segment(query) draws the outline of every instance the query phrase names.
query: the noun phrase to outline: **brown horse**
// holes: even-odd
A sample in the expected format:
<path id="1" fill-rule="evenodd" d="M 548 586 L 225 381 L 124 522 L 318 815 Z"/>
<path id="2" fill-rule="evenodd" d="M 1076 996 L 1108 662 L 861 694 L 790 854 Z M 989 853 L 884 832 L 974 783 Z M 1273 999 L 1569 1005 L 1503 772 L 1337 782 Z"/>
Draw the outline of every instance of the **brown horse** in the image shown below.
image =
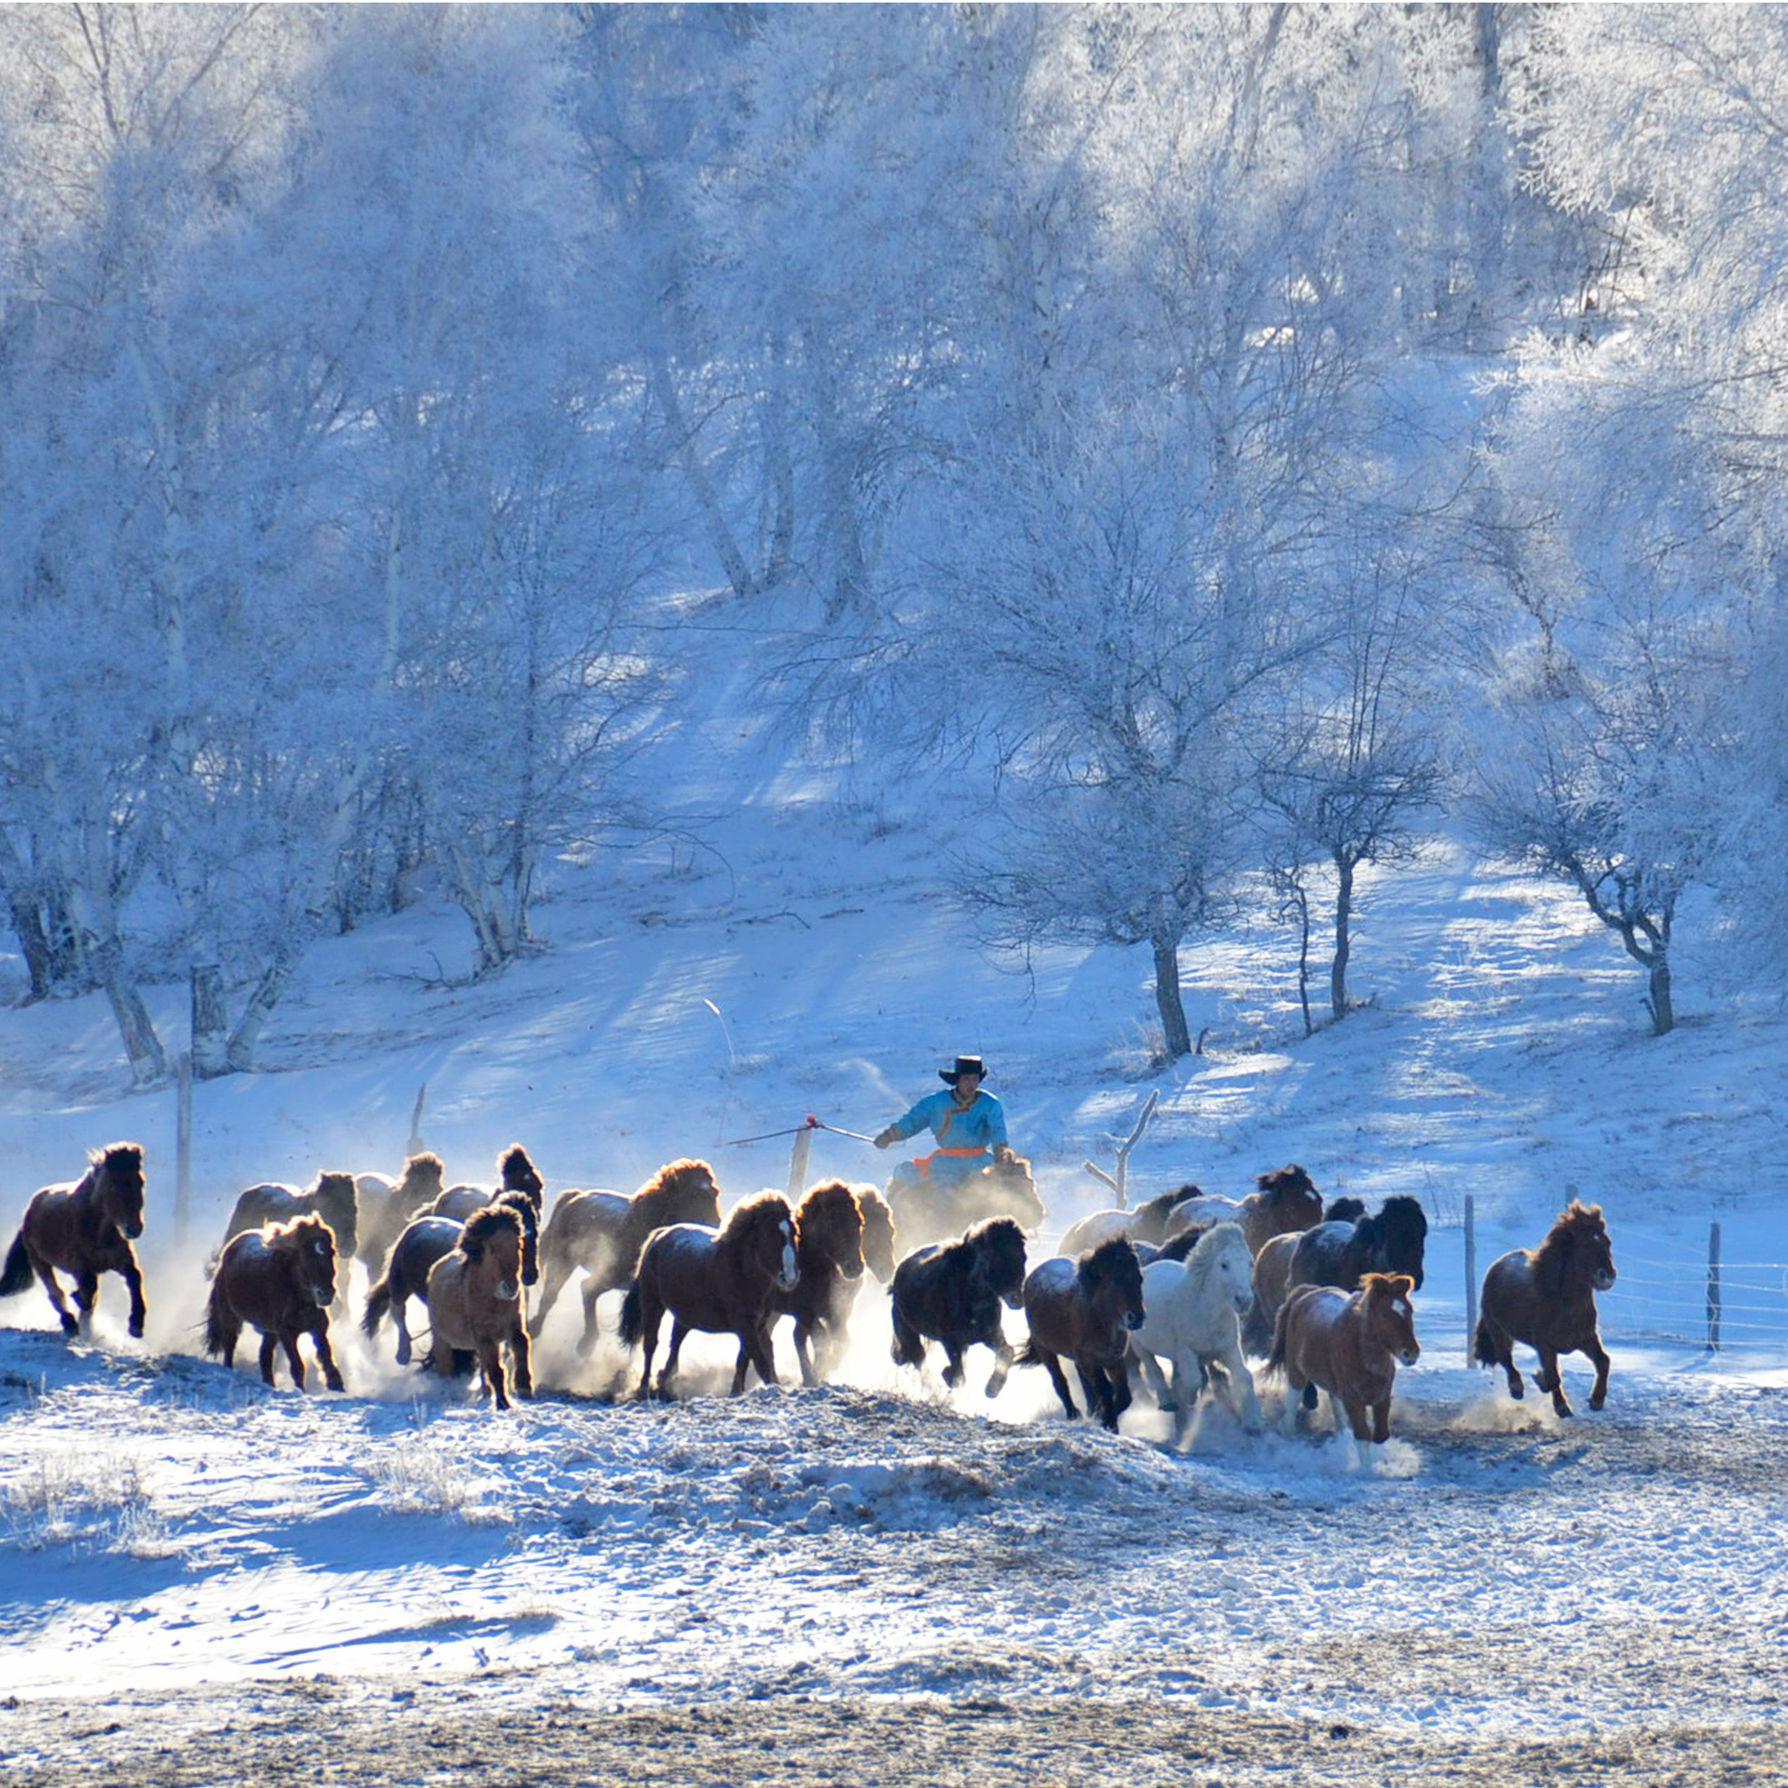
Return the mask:
<path id="1" fill-rule="evenodd" d="M 355 1176 L 345 1172 L 320 1172 L 316 1180 L 302 1191 L 285 1184 L 265 1183 L 246 1189 L 238 1197 L 225 1230 L 224 1244 L 240 1233 L 270 1223 L 286 1222 L 297 1216 L 314 1213 L 327 1224 L 343 1258 L 353 1258 L 358 1248 L 358 1196 Z"/>
<path id="2" fill-rule="evenodd" d="M 543 1209 L 544 1183 L 523 1145 L 513 1143 L 499 1155 L 497 1163 L 497 1184 L 494 1192 L 482 1186 L 462 1183 L 449 1188 L 436 1198 L 432 1214 L 450 1216 L 464 1222 L 476 1211 L 494 1202 L 501 1194 L 512 1191 L 526 1194 L 538 1215 Z"/>
<path id="3" fill-rule="evenodd" d="M 456 1352 L 474 1352 L 499 1410 L 511 1407 L 505 1390 L 502 1348 L 508 1346 L 516 1395 L 533 1397 L 530 1344 L 526 1329 L 522 1279 L 523 1220 L 512 1204 L 492 1204 L 474 1214 L 462 1227 L 454 1247 L 429 1270 L 426 1289 L 435 1369 L 445 1377 L 453 1373 Z"/>
<path id="4" fill-rule="evenodd" d="M 858 1184 L 854 1189 L 863 1221 L 862 1251 L 866 1268 L 881 1284 L 887 1285 L 895 1274 L 898 1258 L 896 1247 L 897 1233 L 892 1211 L 878 1189 L 866 1184 Z"/>
<path id="5" fill-rule="evenodd" d="M 845 1323 L 865 1268 L 864 1251 L 865 1221 L 856 1195 L 847 1183 L 833 1179 L 808 1191 L 796 1212 L 797 1281 L 792 1290 L 773 1290 L 770 1302 L 771 1315 L 793 1315 L 795 1347 L 804 1385 L 818 1384 L 844 1350 L 846 1341 Z M 745 1363 L 745 1347 L 741 1343 L 740 1362 Z"/>
<path id="6" fill-rule="evenodd" d="M 1512 1342 L 1519 1341 L 1535 1349 L 1539 1358 L 1536 1387 L 1551 1394 L 1556 1415 L 1567 1418 L 1573 1413 L 1563 1391 L 1560 1355 L 1583 1352 L 1597 1369 L 1589 1407 L 1599 1411 L 1605 1404 L 1611 1361 L 1601 1343 L 1595 1294 L 1610 1289 L 1616 1280 L 1611 1244 L 1600 1207 L 1571 1201 L 1537 1249 L 1512 1251 L 1494 1261 L 1485 1275 L 1473 1353 L 1479 1364 L 1504 1368 L 1511 1397 L 1523 1397 L 1523 1380 L 1512 1359 Z"/>
<path id="7" fill-rule="evenodd" d="M 1278 1314 L 1272 1351 L 1264 1368 L 1269 1376 L 1283 1372 L 1289 1386 L 1281 1425 L 1288 1435 L 1296 1432 L 1299 1407 L 1312 1386 L 1328 1393 L 1337 1432 L 1350 1425 L 1361 1466 L 1372 1463 L 1371 1446 L 1382 1446 L 1389 1438 L 1388 1419 L 1397 1364 L 1413 1365 L 1419 1356 L 1410 1297 L 1415 1285 L 1409 1275 L 1368 1273 L 1351 1295 L 1329 1286 L 1306 1285 L 1293 1288 Z"/>
<path id="8" fill-rule="evenodd" d="M 549 1311 L 571 1276 L 580 1266 L 587 1275 L 583 1288 L 584 1326 L 577 1353 L 587 1357 L 597 1338 L 597 1302 L 604 1293 L 627 1286 L 635 1276 L 642 1249 L 654 1230 L 686 1222 L 715 1227 L 720 1225 L 719 1192 L 711 1167 L 703 1161 L 681 1158 L 666 1165 L 632 1197 L 606 1191 L 566 1191 L 557 1196 L 542 1238 L 543 1283 L 531 1323 L 531 1334 L 538 1339 Z"/>
<path id="9" fill-rule="evenodd" d="M 442 1194 L 445 1168 L 439 1156 L 427 1151 L 407 1157 L 398 1181 L 380 1173 L 366 1172 L 355 1175 L 357 1198 L 357 1257 L 365 1267 L 370 1279 L 381 1271 L 398 1236 L 418 1211 L 432 1204 Z"/>
<path id="10" fill-rule="evenodd" d="M 1172 1210 L 1164 1239 L 1169 1240 L 1191 1227 L 1233 1221 L 1239 1224 L 1251 1254 L 1257 1256 L 1268 1241 L 1278 1235 L 1303 1231 L 1323 1220 L 1323 1203 L 1321 1195 L 1302 1166 L 1295 1164 L 1256 1176 L 1256 1191 L 1239 1201 L 1201 1194 L 1195 1186 Z"/>
<path id="11" fill-rule="evenodd" d="M 329 1308 L 335 1296 L 336 1249 L 333 1236 L 323 1219 L 310 1212 L 283 1223 L 237 1233 L 225 1244 L 212 1280 L 205 1326 L 205 1351 L 221 1356 L 226 1369 L 233 1366 L 235 1350 L 244 1324 L 261 1330 L 260 1371 L 267 1386 L 273 1387 L 276 1347 L 284 1346 L 295 1388 L 304 1390 L 304 1366 L 297 1347 L 298 1335 L 309 1332 L 329 1390 L 343 1391 L 344 1383 L 333 1356 L 328 1333 Z"/>
<path id="12" fill-rule="evenodd" d="M 374 1337 L 382 1320 L 390 1313 L 397 1333 L 397 1364 L 409 1364 L 411 1357 L 411 1339 L 406 1320 L 406 1301 L 412 1297 L 426 1300 L 428 1280 L 433 1267 L 459 1244 L 465 1222 L 460 1219 L 423 1212 L 409 1223 L 392 1248 L 386 1271 L 370 1289 L 361 1325 L 368 1338 Z M 505 1192 L 490 1202 L 491 1206 L 512 1209 L 522 1225 L 521 1277 L 523 1285 L 532 1285 L 538 1278 L 538 1218 L 532 1201 L 524 1191 Z"/>
<path id="13" fill-rule="evenodd" d="M 643 1340 L 645 1357 L 637 1398 L 650 1395 L 652 1362 L 663 1314 L 670 1313 L 673 1323 L 668 1353 L 657 1387 L 658 1397 L 668 1397 L 683 1342 L 690 1329 L 736 1335 L 741 1343 L 731 1394 L 740 1394 L 750 1365 L 755 1367 L 766 1384 L 778 1384 L 769 1335 L 776 1295 L 794 1290 L 798 1274 L 798 1241 L 794 1214 L 783 1196 L 765 1191 L 737 1205 L 719 1229 L 683 1222 L 652 1233 L 641 1252 L 637 1275 L 627 1293 L 621 1315 L 620 1340 L 629 1348 Z"/>
<path id="14" fill-rule="evenodd" d="M 1144 1320 L 1141 1271 L 1133 1245 L 1121 1238 L 1109 1241 L 1073 1260 L 1058 1255 L 1039 1264 L 1024 1281 L 1023 1302 L 1031 1337 L 1018 1363 L 1045 1365 L 1068 1417 L 1078 1414 L 1060 1363 L 1062 1354 L 1074 1360 L 1089 1413 L 1097 1413 L 1104 1427 L 1114 1430 L 1131 1397 L 1125 1361 L 1130 1332 L 1140 1328 Z"/>
<path id="15" fill-rule="evenodd" d="M 942 1343 L 949 1358 L 943 1381 L 953 1389 L 963 1381 L 965 1352 L 970 1345 L 986 1345 L 995 1355 L 995 1368 L 985 1388 L 989 1398 L 999 1396 L 1015 1359 L 1003 1331 L 1000 1305 L 1020 1309 L 1025 1275 L 1025 1236 L 1014 1219 L 1001 1216 L 978 1223 L 953 1242 L 916 1248 L 901 1261 L 890 1286 L 894 1363 L 923 1368 L 928 1338 Z"/>
<path id="16" fill-rule="evenodd" d="M 928 1242 L 958 1236 L 975 1223 L 1006 1215 L 1028 1231 L 1035 1231 L 1046 1220 L 1047 1210 L 1037 1192 L 1030 1160 L 1010 1153 L 982 1168 L 955 1179 L 934 1176 L 889 1188 L 888 1201 L 903 1238 L 913 1242 Z"/>
<path id="17" fill-rule="evenodd" d="M 78 1182 L 42 1188 L 31 1198 L 0 1275 L 0 1297 L 14 1296 L 27 1288 L 34 1273 L 41 1281 L 68 1337 L 73 1337 L 87 1327 L 96 1303 L 100 1273 L 117 1272 L 124 1280 L 130 1296 L 129 1334 L 141 1339 L 147 1314 L 141 1273 L 131 1241 L 143 1233 L 145 1188 L 141 1145 L 120 1142 L 89 1153 L 87 1170 Z M 56 1277 L 57 1269 L 73 1275 L 79 1317 L 70 1311 Z"/>

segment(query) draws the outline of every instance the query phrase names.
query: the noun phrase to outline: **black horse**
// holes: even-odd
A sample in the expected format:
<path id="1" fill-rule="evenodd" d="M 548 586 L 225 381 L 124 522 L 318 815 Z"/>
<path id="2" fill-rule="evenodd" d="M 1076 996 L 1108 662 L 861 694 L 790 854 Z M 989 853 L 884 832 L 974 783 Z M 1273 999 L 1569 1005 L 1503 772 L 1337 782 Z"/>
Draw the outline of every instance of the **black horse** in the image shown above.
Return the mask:
<path id="1" fill-rule="evenodd" d="M 1001 1328 L 1001 1304 L 1020 1309 L 1025 1275 L 1025 1239 L 1016 1220 L 998 1216 L 973 1225 L 956 1241 L 922 1247 L 907 1255 L 896 1269 L 891 1287 L 894 1363 L 923 1366 L 927 1338 L 941 1342 L 949 1358 L 943 1380 L 953 1388 L 962 1381 L 966 1348 L 982 1343 L 994 1352 L 997 1363 L 985 1389 L 989 1398 L 999 1395 L 1015 1357 Z"/>

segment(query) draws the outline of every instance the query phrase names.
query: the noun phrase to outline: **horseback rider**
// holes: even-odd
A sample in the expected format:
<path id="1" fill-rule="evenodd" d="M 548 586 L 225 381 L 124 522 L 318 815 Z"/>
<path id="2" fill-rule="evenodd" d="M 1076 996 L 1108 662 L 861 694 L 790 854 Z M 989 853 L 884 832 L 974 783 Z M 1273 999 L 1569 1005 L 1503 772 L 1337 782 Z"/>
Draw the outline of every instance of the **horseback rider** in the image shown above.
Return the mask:
<path id="1" fill-rule="evenodd" d="M 896 1163 L 890 1179 L 890 1190 L 931 1181 L 950 1184 L 968 1177 L 995 1163 L 1009 1163 L 1014 1157 L 1007 1138 L 1003 1109 L 998 1099 L 980 1089 L 987 1072 L 980 1056 L 957 1055 L 953 1067 L 937 1071 L 949 1090 L 928 1095 L 872 1139 L 876 1148 L 887 1148 L 928 1128 L 938 1144 L 931 1154 Z"/>

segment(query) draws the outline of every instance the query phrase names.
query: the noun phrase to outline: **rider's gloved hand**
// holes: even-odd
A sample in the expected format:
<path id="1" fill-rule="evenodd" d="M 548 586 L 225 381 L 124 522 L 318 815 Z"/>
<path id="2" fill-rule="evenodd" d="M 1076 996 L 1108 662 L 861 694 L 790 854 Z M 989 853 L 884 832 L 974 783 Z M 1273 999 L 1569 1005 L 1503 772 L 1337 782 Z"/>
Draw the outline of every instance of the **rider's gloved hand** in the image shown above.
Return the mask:
<path id="1" fill-rule="evenodd" d="M 1016 1158 L 1014 1150 L 1008 1145 L 1003 1144 L 995 1146 L 993 1150 L 993 1158 L 996 1163 L 1002 1165 L 1010 1165 Z"/>
<path id="2" fill-rule="evenodd" d="M 894 1127 L 890 1126 L 881 1131 L 872 1139 L 873 1145 L 879 1149 L 885 1149 L 891 1146 L 900 1139 Z"/>

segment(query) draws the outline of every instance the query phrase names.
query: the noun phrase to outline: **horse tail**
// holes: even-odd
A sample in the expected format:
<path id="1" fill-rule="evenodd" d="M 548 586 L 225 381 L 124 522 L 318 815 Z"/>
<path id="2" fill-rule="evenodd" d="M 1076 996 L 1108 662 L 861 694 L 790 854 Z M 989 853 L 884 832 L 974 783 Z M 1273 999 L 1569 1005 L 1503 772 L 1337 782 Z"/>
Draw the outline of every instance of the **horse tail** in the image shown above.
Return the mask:
<path id="1" fill-rule="evenodd" d="M 1268 1352 L 1272 1348 L 1274 1337 L 1274 1326 L 1257 1291 L 1241 1326 L 1241 1340 L 1247 1351 L 1257 1356 Z"/>
<path id="2" fill-rule="evenodd" d="M 33 1275 L 22 1226 L 7 1254 L 3 1271 L 0 1275 L 0 1297 L 15 1296 L 29 1287 Z"/>
<path id="3" fill-rule="evenodd" d="M 918 1332 L 905 1317 L 896 1302 L 892 1307 L 891 1313 L 894 1337 L 891 1357 L 896 1365 L 923 1366 L 926 1345 Z"/>
<path id="4" fill-rule="evenodd" d="M 1495 1367 L 1501 1363 L 1501 1355 L 1487 1314 L 1480 1314 L 1475 1330 L 1472 1353 L 1473 1361 L 1486 1367 Z"/>
<path id="5" fill-rule="evenodd" d="M 370 1338 L 375 1337 L 381 1323 L 389 1312 L 392 1301 L 389 1271 L 370 1288 L 361 1324 L 364 1333 Z"/>
<path id="6" fill-rule="evenodd" d="M 204 1330 L 204 1349 L 207 1354 L 220 1355 L 226 1350 L 222 1285 L 214 1280 L 208 1298 Z"/>
<path id="7" fill-rule="evenodd" d="M 642 1302 L 639 1281 L 636 1277 L 628 1287 L 620 1314 L 619 1339 L 624 1348 L 632 1349 L 640 1342 L 642 1331 Z"/>
<path id="8" fill-rule="evenodd" d="M 1293 1300 L 1289 1295 L 1278 1310 L 1271 1341 L 1271 1349 L 1263 1369 L 1267 1376 L 1283 1375 L 1287 1366 L 1286 1354 L 1289 1330 L 1289 1317 Z"/>

